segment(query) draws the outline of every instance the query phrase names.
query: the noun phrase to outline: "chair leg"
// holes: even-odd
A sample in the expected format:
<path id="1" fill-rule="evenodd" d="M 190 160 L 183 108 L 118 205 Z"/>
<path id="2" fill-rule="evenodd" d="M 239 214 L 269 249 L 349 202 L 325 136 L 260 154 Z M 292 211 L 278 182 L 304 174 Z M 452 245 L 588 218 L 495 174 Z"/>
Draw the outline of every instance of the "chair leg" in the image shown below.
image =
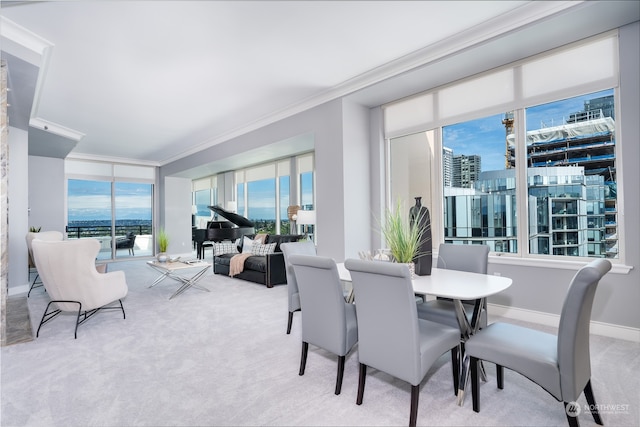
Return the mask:
<path id="1" fill-rule="evenodd" d="M 68 303 L 79 304 L 78 312 L 75 329 L 74 336 L 77 339 L 77 331 L 78 325 L 83 322 L 80 321 L 81 309 L 82 304 L 78 301 L 60 300 L 53 300 L 48 303 L 46 307 L 42 318 L 37 330 L 36 337 L 39 337 L 39 331 L 42 325 L 53 319 L 55 317 L 63 311 L 59 309 L 49 311 L 51 304 L 56 303 Z"/>
<path id="2" fill-rule="evenodd" d="M 344 373 L 345 360 L 346 356 L 339 356 L 338 361 L 337 374 L 336 383 L 335 394 L 338 395 L 340 394 Z"/>
<path id="3" fill-rule="evenodd" d="M 500 390 L 504 388 L 504 367 L 500 365 L 496 365 L 497 379 L 497 386 Z"/>
<path id="4" fill-rule="evenodd" d="M 453 381 L 454 395 L 458 396 L 457 395 L 458 391 L 459 379 L 459 363 L 460 365 L 459 356 L 459 345 L 451 349 L 451 361 L 452 365 Z"/>
<path id="5" fill-rule="evenodd" d="M 309 346 L 308 342 L 302 342 L 302 347 L 301 358 L 299 374 L 300 376 L 304 375 L 306 364 L 308 350 L 308 346 Z"/>
<path id="6" fill-rule="evenodd" d="M 584 391 L 585 396 L 591 413 L 593 417 L 595 422 L 599 425 L 603 425 L 603 422 L 600 416 L 596 402 L 594 397 L 592 387 L 589 379 L 586 385 Z"/>
<path id="7" fill-rule="evenodd" d="M 287 334 L 290 334 L 291 329 L 292 325 L 293 316 L 293 312 L 289 311 L 288 316 Z"/>
<path id="8" fill-rule="evenodd" d="M 77 339 L 77 331 L 78 327 L 81 322 L 80 319 L 82 303 L 78 303 L 79 305 L 77 317 L 74 334 L 74 339 Z M 86 318 L 86 311 L 85 313 L 85 320 Z"/>
<path id="9" fill-rule="evenodd" d="M 478 369 L 479 359 L 472 357 L 470 357 L 470 366 L 471 382 L 472 404 L 474 412 L 480 412 L 480 407 L 479 384 L 479 376 Z"/>
<path id="10" fill-rule="evenodd" d="M 567 418 L 568 423 L 570 427 L 579 427 L 578 414 L 576 410 L 580 408 L 575 408 L 576 403 L 574 402 L 564 402 L 565 413 Z"/>
<path id="11" fill-rule="evenodd" d="M 359 377 L 357 397 L 356 403 L 357 405 L 361 405 L 363 401 L 363 396 L 365 387 L 367 366 L 364 364 L 360 363 L 359 366 Z"/>
<path id="12" fill-rule="evenodd" d="M 35 276 L 33 281 L 28 292 L 28 299 L 30 296 L 30 294 L 33 289 L 38 287 L 42 287 L 43 285 L 41 281 L 37 283 L 38 277 L 39 279 L 39 275 L 36 271 L 36 276 Z"/>
<path id="13" fill-rule="evenodd" d="M 120 307 L 123 313 L 123 319 L 126 319 L 126 314 L 124 310 L 124 308 L 121 300 L 118 300 L 120 305 Z"/>
<path id="14" fill-rule="evenodd" d="M 411 392 L 411 401 L 410 418 L 409 427 L 415 427 L 417 422 L 417 415 L 419 399 L 420 384 L 416 385 L 412 385 Z"/>

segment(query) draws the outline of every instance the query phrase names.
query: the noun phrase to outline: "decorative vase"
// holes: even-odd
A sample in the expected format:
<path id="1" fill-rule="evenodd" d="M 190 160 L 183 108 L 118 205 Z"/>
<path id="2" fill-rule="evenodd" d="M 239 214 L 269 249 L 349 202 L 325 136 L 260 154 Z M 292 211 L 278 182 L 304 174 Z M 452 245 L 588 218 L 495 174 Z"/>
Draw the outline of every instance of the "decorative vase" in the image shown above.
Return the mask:
<path id="1" fill-rule="evenodd" d="M 416 204 L 410 209 L 410 222 L 411 226 L 417 226 L 423 229 L 420 245 L 418 250 L 418 254 L 414 259 L 416 274 L 422 276 L 431 274 L 432 264 L 432 238 L 430 226 L 430 217 L 428 209 L 421 204 L 421 197 L 415 197 Z M 418 222 L 416 225 L 416 218 Z"/>
<path id="2" fill-rule="evenodd" d="M 416 275 L 416 264 L 413 262 L 409 262 L 411 263 L 405 263 L 408 267 L 410 272 L 410 276 L 412 280 L 415 279 Z"/>
<path id="3" fill-rule="evenodd" d="M 158 262 L 164 263 L 168 261 L 169 259 L 169 255 L 168 257 L 167 253 L 162 252 L 157 254 L 157 258 Z"/>

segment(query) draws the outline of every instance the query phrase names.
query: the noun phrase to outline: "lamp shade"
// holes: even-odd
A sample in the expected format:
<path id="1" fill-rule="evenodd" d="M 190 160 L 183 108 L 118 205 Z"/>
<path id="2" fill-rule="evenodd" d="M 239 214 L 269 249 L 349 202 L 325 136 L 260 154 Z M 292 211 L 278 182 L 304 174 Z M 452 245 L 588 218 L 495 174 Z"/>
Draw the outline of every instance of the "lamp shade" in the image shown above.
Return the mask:
<path id="1" fill-rule="evenodd" d="M 237 209 L 237 202 L 235 201 L 228 201 L 226 204 L 226 210 L 230 212 L 236 213 Z"/>
<path id="2" fill-rule="evenodd" d="M 314 210 L 298 210 L 297 213 L 297 224 L 300 225 L 312 225 L 316 223 L 316 214 Z"/>

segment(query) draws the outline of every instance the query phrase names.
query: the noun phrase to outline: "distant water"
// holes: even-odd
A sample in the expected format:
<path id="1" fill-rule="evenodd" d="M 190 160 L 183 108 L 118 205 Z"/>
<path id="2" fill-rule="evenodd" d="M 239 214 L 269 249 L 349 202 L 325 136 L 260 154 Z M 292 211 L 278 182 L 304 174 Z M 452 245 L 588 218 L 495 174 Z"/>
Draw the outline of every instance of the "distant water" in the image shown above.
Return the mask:
<path id="1" fill-rule="evenodd" d="M 110 227 L 111 225 L 111 220 L 70 220 L 68 224 L 69 227 Z M 124 219 L 122 220 L 116 220 L 115 223 L 116 226 L 151 226 L 151 220 L 131 219 Z"/>

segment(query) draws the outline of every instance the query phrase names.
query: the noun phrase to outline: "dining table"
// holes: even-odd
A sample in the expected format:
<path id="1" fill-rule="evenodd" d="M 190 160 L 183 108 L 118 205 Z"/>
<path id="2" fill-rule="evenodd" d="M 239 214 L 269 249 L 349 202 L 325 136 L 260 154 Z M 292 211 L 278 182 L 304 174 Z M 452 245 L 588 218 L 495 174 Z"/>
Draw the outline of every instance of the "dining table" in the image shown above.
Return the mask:
<path id="1" fill-rule="evenodd" d="M 446 298 L 452 300 L 463 343 L 476 333 L 479 327 L 480 319 L 486 298 L 499 293 L 510 287 L 513 279 L 499 275 L 493 275 L 438 268 L 432 268 L 430 275 L 414 275 L 412 279 L 413 290 L 416 295 L 427 296 Z M 469 359 L 464 353 L 464 345 L 459 360 L 460 381 L 458 386 L 457 401 L 460 406 L 464 401 L 464 392 L 469 376 Z M 351 283 L 351 276 L 349 271 L 342 262 L 337 264 L 340 280 Z M 471 321 L 469 321 L 463 301 L 475 300 Z M 354 301 L 357 307 L 357 294 Z M 386 262 L 384 261 L 371 261 L 375 262 Z"/>

